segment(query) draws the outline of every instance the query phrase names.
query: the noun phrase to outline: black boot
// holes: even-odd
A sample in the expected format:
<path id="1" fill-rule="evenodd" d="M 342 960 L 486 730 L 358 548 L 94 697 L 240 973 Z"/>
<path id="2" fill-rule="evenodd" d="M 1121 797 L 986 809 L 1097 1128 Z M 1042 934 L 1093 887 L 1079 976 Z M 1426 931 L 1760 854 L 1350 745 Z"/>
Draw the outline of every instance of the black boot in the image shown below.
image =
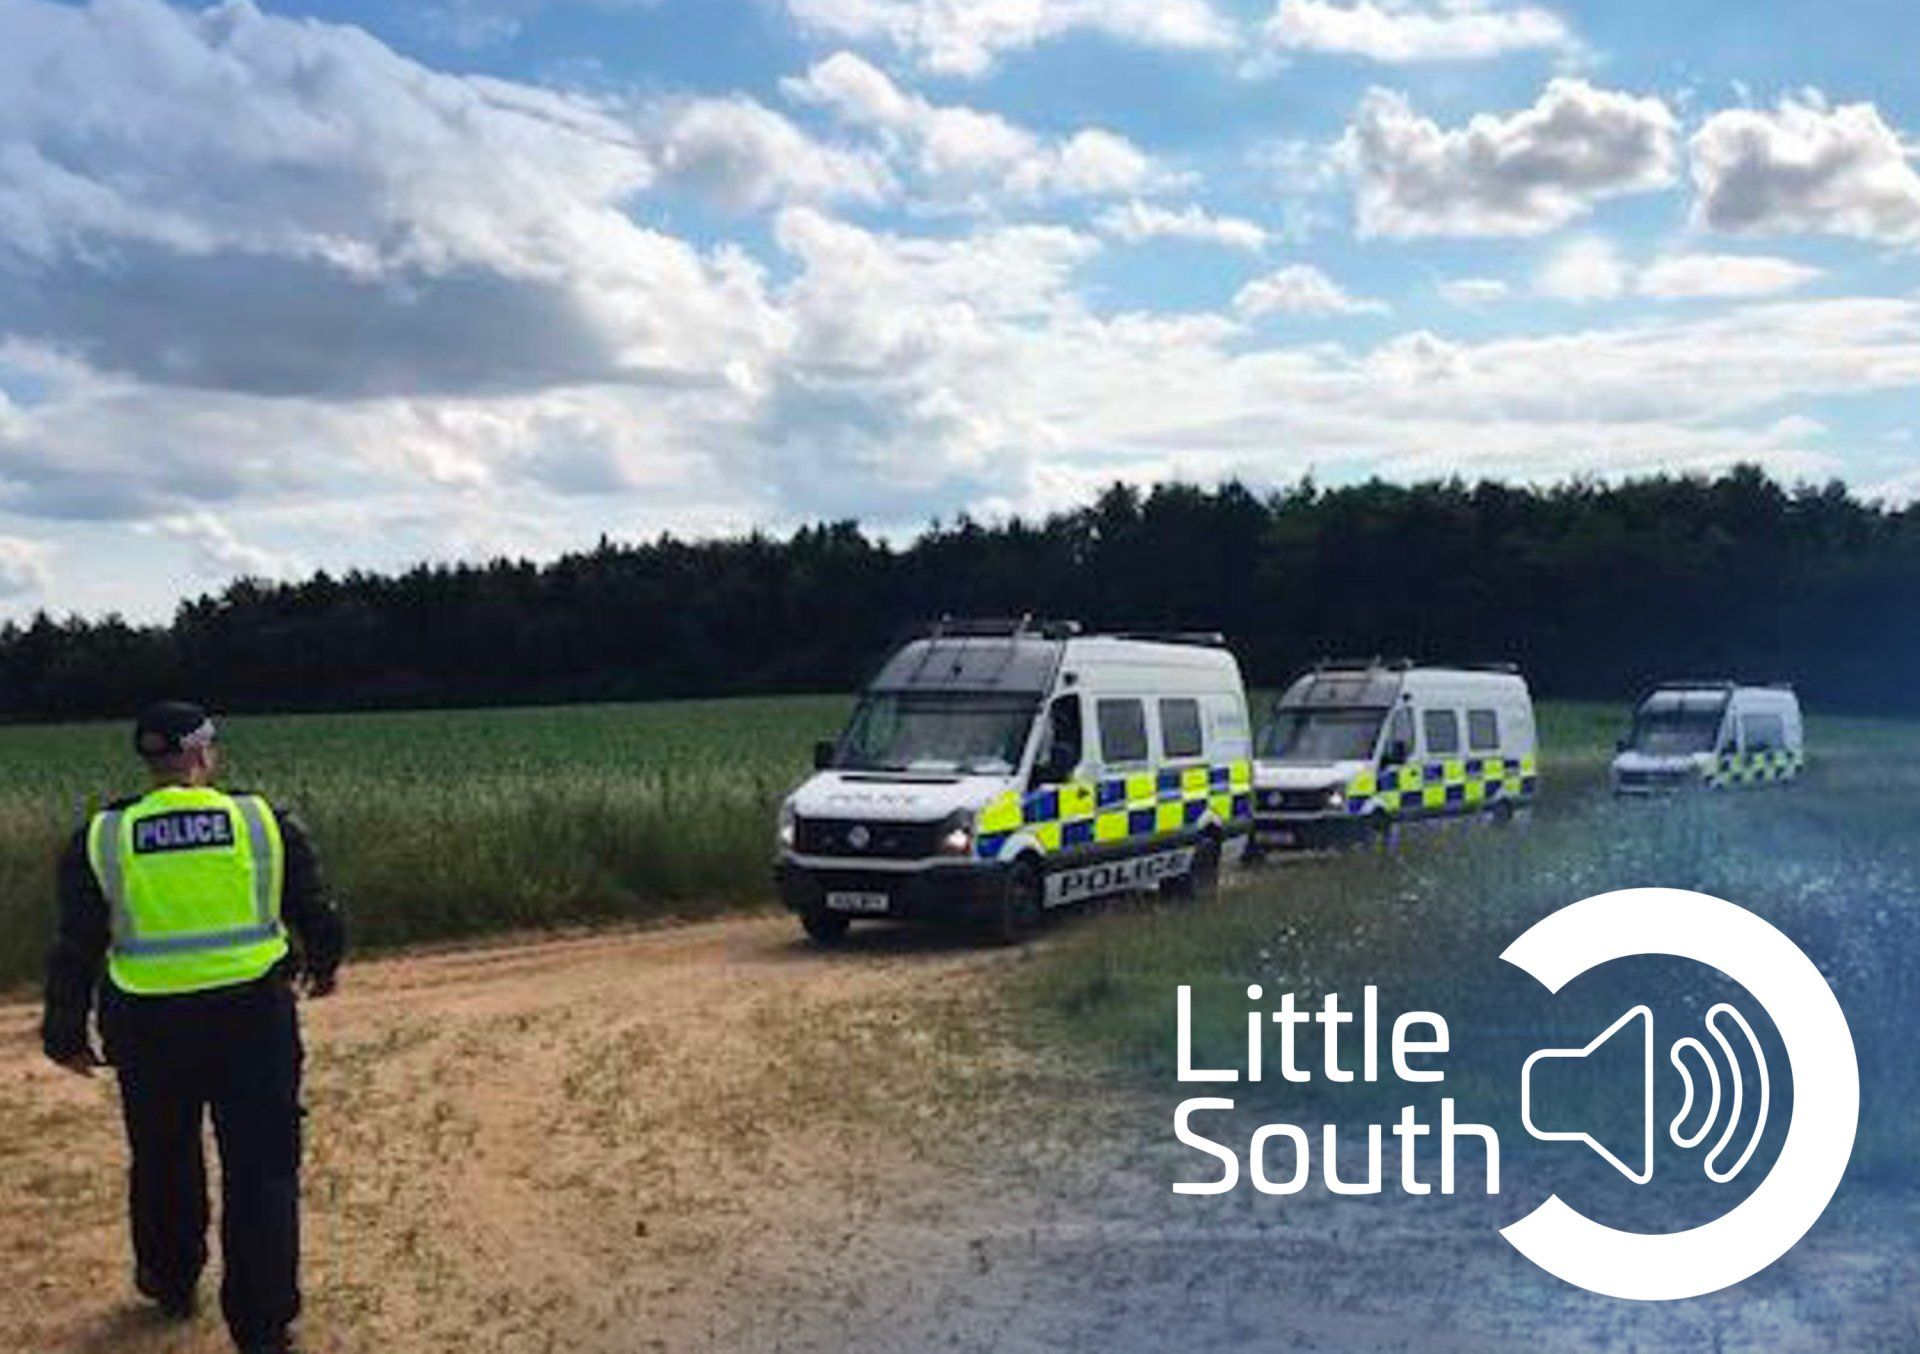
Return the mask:
<path id="1" fill-rule="evenodd" d="M 150 1272 L 142 1271 L 136 1274 L 136 1287 L 140 1294 L 154 1302 L 163 1316 L 170 1320 L 183 1321 L 191 1319 L 197 1312 L 197 1285 L 188 1285 L 184 1288 L 165 1284 Z"/>

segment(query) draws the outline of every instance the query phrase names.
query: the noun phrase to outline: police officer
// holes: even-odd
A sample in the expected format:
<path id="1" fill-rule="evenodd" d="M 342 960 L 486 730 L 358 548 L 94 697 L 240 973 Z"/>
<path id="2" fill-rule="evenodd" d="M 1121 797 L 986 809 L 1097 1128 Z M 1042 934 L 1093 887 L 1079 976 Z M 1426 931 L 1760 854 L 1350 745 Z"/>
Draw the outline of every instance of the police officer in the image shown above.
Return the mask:
<path id="1" fill-rule="evenodd" d="M 345 941 L 341 919 L 324 897 L 314 853 L 298 821 L 258 796 L 217 790 L 215 727 L 201 708 L 167 701 L 140 712 L 133 739 L 153 781 L 146 795 L 112 804 L 77 832 L 59 864 L 57 933 L 49 956 L 43 1040 L 49 1058 L 82 1076 L 100 1065 L 88 1031 L 97 988 L 104 1054 L 117 1073 L 131 1154 L 130 1205 L 137 1288 L 171 1318 L 191 1317 L 208 1251 L 202 1121 L 210 1110 L 223 1168 L 221 1307 L 236 1345 L 251 1354 L 290 1350 L 288 1330 L 297 1314 L 301 1050 L 293 984 L 317 998 L 332 992 Z"/>

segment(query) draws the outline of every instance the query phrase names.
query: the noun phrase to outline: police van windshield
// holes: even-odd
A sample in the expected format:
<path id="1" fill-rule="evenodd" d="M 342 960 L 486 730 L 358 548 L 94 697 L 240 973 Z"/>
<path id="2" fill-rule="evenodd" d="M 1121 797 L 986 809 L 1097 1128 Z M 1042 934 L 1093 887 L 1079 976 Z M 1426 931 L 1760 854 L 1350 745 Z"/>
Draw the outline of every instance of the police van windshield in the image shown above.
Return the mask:
<path id="1" fill-rule="evenodd" d="M 1728 698 L 1721 692 L 1674 692 L 1654 692 L 1637 711 L 1629 746 L 1634 751 L 1657 756 L 1686 755 L 1714 750 Z"/>
<path id="2" fill-rule="evenodd" d="M 1008 774 L 1018 767 L 1038 707 L 1031 699 L 1010 699 L 1006 696 L 943 692 L 937 693 L 875 692 L 863 697 L 840 744 L 835 766 L 844 770 L 981 774 Z"/>
<path id="3" fill-rule="evenodd" d="M 1268 760 L 1321 763 L 1371 759 L 1386 711 L 1378 708 L 1337 709 L 1281 709 L 1276 710 L 1273 721 L 1265 731 L 1258 756 Z"/>

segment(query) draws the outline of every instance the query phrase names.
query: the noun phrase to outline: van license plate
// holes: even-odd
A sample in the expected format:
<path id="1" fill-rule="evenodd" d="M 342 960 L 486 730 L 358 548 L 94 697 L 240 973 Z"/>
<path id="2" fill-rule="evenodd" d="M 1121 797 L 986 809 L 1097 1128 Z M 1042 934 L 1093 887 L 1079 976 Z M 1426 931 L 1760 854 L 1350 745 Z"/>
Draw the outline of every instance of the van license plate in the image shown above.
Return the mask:
<path id="1" fill-rule="evenodd" d="M 890 900 L 888 893 L 878 892 L 835 891 L 827 893 L 825 901 L 828 909 L 837 912 L 863 914 L 883 914 L 889 910 Z"/>

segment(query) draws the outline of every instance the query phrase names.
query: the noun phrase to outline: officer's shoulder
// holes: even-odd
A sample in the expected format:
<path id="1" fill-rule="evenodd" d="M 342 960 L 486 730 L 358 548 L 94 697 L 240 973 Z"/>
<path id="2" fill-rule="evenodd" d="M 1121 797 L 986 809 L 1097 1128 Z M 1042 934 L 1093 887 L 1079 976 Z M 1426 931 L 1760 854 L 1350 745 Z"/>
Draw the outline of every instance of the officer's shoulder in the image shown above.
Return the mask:
<path id="1" fill-rule="evenodd" d="M 68 840 L 69 849 L 84 852 L 93 823 L 102 813 L 126 810 L 140 802 L 141 795 L 128 795 L 116 798 L 104 804 L 84 802 L 77 807 L 73 829 Z"/>
<path id="2" fill-rule="evenodd" d="M 243 787 L 222 787 L 224 793 L 231 798 L 255 798 L 266 804 L 277 821 L 284 826 L 291 824 L 296 830 L 305 827 L 302 816 L 294 805 L 282 800 L 277 800 L 261 791 Z"/>

